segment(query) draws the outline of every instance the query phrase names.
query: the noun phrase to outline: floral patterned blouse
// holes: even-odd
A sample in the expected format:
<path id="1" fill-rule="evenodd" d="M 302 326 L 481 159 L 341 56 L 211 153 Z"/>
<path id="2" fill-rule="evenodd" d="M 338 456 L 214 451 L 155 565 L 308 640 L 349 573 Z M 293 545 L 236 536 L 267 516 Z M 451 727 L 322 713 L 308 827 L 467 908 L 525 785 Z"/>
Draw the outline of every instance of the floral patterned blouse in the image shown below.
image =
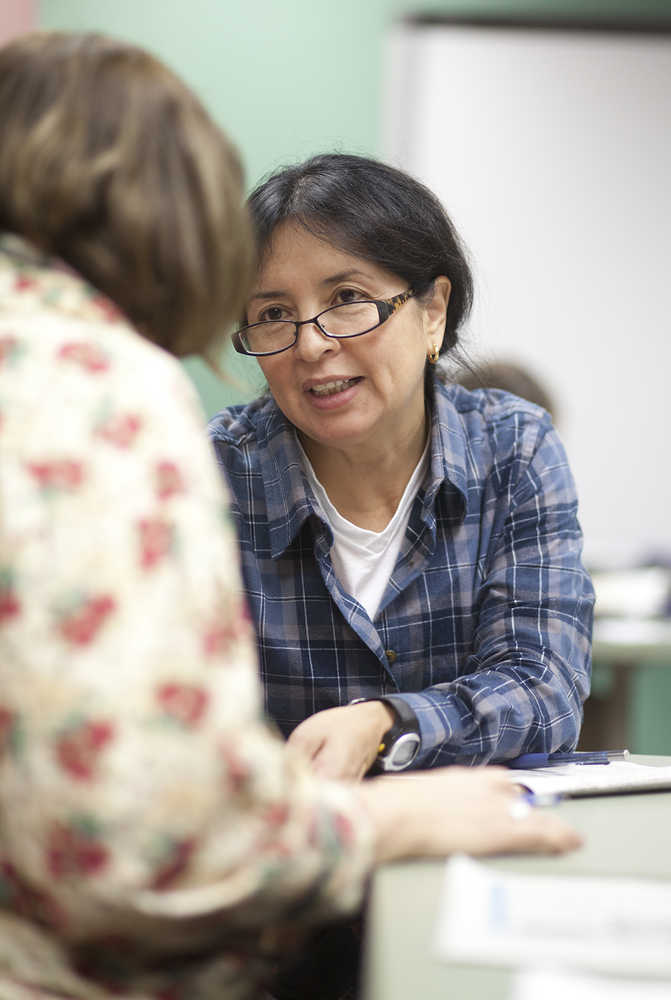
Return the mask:
<path id="1" fill-rule="evenodd" d="M 315 920 L 357 907 L 370 861 L 370 826 L 349 788 L 316 780 L 262 722 L 252 634 L 242 601 L 235 538 L 195 392 L 177 361 L 139 336 L 109 302 L 69 269 L 40 255 L 21 239 L 0 236 L 0 997 L 4 1000 L 48 997 L 219 1000 L 251 996 L 281 950 Z"/>

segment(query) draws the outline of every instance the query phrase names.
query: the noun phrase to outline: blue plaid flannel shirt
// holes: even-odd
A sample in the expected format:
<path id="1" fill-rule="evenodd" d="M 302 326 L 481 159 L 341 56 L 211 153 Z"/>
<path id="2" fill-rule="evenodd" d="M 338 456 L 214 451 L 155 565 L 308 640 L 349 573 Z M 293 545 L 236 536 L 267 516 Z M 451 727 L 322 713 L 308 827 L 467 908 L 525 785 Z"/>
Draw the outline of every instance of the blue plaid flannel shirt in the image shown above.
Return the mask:
<path id="1" fill-rule="evenodd" d="M 337 580 L 330 559 L 331 531 L 304 475 L 294 431 L 269 396 L 223 411 L 211 420 L 210 431 L 216 454 L 233 494 L 232 508 L 239 534 L 245 587 L 258 638 L 258 651 L 268 713 L 285 735 L 310 714 L 360 698 L 400 692 L 418 716 L 422 743 L 413 767 L 502 761 L 528 751 L 568 750 L 576 746 L 590 680 L 593 589 L 581 562 L 582 542 L 575 489 L 563 447 L 544 410 L 495 389 L 470 391 L 438 382 L 434 385 L 430 469 L 414 503 L 401 551 L 374 621 Z"/>

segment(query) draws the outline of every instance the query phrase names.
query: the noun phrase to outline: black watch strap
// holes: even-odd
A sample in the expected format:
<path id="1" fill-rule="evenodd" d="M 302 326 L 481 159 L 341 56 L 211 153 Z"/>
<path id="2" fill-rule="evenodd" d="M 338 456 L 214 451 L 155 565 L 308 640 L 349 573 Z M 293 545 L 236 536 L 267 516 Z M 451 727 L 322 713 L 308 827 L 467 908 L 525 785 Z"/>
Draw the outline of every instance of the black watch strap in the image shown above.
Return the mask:
<path id="1" fill-rule="evenodd" d="M 355 699 L 353 703 L 368 701 L 379 701 L 391 708 L 394 714 L 394 721 L 390 729 L 384 733 L 376 761 L 371 769 L 371 773 L 403 770 L 411 764 L 418 752 L 421 744 L 418 719 L 414 711 L 401 696 L 393 695 L 384 695 L 377 697 Z"/>
<path id="2" fill-rule="evenodd" d="M 414 732 L 419 734 L 419 725 L 417 717 L 414 711 L 403 697 L 396 695 L 384 695 L 372 700 L 378 700 L 382 702 L 392 709 L 395 714 L 397 721 L 389 732 L 398 727 L 405 732 Z"/>

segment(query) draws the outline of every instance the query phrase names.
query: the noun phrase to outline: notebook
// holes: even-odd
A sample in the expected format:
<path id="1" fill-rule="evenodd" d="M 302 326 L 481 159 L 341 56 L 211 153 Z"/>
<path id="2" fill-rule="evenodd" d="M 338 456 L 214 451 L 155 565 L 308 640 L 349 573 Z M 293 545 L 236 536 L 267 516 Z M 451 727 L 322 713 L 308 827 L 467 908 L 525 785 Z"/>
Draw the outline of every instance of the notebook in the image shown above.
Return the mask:
<path id="1" fill-rule="evenodd" d="M 671 788 L 671 766 L 655 766 L 627 761 L 612 761 L 607 764 L 567 764 L 527 770 L 519 769 L 510 770 L 510 778 L 516 784 L 520 784 L 535 794 L 557 794 L 573 797 L 632 792 L 640 792 Z"/>
<path id="2" fill-rule="evenodd" d="M 504 870 L 461 855 L 453 855 L 446 863 L 444 885 L 439 908 L 434 947 L 438 957 L 453 962 L 508 966 L 537 965 L 556 969 L 585 968 L 622 975 L 671 976 L 671 897 L 667 882 L 633 878 L 530 874 Z M 600 996 L 611 1000 L 611 993 L 606 989 Z M 563 994 L 573 1000 L 574 993 Z"/>

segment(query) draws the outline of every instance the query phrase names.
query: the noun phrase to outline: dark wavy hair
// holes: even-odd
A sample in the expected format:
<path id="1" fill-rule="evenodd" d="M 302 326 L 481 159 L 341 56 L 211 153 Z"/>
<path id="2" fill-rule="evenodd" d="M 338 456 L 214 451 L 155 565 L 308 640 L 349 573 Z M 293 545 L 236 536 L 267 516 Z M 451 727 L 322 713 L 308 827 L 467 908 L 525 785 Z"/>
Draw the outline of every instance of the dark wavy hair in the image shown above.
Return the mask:
<path id="1" fill-rule="evenodd" d="M 291 220 L 305 227 L 308 231 L 345 251 L 361 257 L 402 278 L 420 297 L 431 290 L 434 279 L 441 275 L 448 276 L 452 286 L 441 353 L 454 348 L 458 341 L 458 330 L 470 311 L 473 294 L 473 282 L 465 248 L 452 222 L 437 197 L 424 185 L 408 174 L 374 159 L 344 154 L 321 154 L 297 165 L 282 168 L 270 176 L 253 191 L 248 201 L 261 257 L 269 248 L 274 230 L 280 223 Z"/>

